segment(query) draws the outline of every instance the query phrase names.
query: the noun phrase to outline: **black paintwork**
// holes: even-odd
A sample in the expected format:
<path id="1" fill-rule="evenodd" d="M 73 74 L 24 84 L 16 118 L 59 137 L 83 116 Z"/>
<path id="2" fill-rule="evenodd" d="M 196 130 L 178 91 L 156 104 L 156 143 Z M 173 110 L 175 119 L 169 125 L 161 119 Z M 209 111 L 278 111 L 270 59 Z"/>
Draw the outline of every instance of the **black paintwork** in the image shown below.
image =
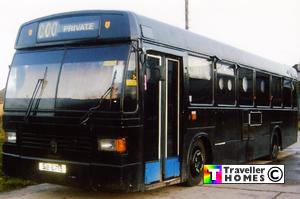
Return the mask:
<path id="1" fill-rule="evenodd" d="M 234 105 L 224 106 L 216 103 L 228 100 L 228 98 L 222 100 L 222 94 L 216 100 L 217 76 L 213 72 L 212 85 L 212 97 L 210 105 L 190 104 L 189 100 L 191 81 L 189 82 L 187 64 L 188 54 L 196 55 L 213 61 L 213 70 L 218 59 L 210 59 L 214 56 L 217 56 L 230 65 L 235 64 L 272 75 L 280 72 L 283 66 L 253 55 L 194 34 L 129 12 L 117 11 L 87 11 L 81 12 L 68 13 L 46 17 L 27 23 L 23 26 L 37 27 L 37 22 L 60 17 L 87 15 L 108 16 L 112 21 L 122 25 L 122 29 L 116 28 L 114 33 L 91 40 L 80 40 L 40 43 L 29 41 L 22 44 L 16 42 L 16 48 L 19 52 L 41 48 L 53 49 L 62 46 L 102 45 L 103 43 L 132 42 L 139 48 L 151 49 L 149 53 L 161 56 L 164 64 L 167 57 L 179 60 L 180 66 L 180 141 L 181 181 L 186 181 L 185 159 L 191 140 L 201 136 L 211 156 L 212 163 L 240 163 L 263 156 L 268 155 L 272 135 L 276 130 L 280 132 L 281 147 L 285 148 L 295 142 L 297 137 L 297 103 L 293 99 L 293 106 L 289 108 L 278 107 L 273 109 L 271 104 L 265 107 L 257 107 L 255 101 L 251 101 L 246 108 L 241 105 L 241 99 L 239 94 L 240 82 L 237 76 L 235 90 L 236 96 Z M 101 189 L 132 191 L 145 190 L 144 179 L 144 163 L 149 160 L 155 160 L 157 156 L 158 141 L 157 128 L 157 83 L 158 79 L 148 86 L 154 86 L 153 94 L 144 90 L 144 74 L 146 74 L 145 64 L 139 63 L 139 97 L 137 110 L 133 112 L 96 112 L 86 125 L 80 125 L 79 121 L 85 111 L 60 111 L 56 110 L 39 112 L 35 116 L 31 117 L 28 123 L 24 123 L 24 111 L 4 109 L 3 123 L 5 131 L 17 131 L 18 144 L 4 144 L 3 151 L 3 168 L 6 175 L 22 177 L 37 180 L 62 184 L 77 184 L 81 186 L 95 186 Z M 98 152 L 96 138 L 115 138 L 124 136 L 128 142 L 128 150 L 124 155 L 111 152 Z M 60 162 L 67 164 L 69 170 L 67 175 L 44 174 L 38 171 L 37 166 L 38 161 Z M 258 126 L 249 126 L 248 117 L 251 111 L 259 111 L 263 114 L 262 125 Z M 57 153 L 52 153 L 50 145 L 51 140 L 55 140 L 58 144 Z M 196 111 L 197 119 L 192 122 L 191 118 L 191 111 Z M 259 123 L 259 118 L 253 113 L 252 123 Z M 152 111 L 154 118 L 144 118 L 148 111 Z M 140 25 L 147 26 L 148 30 L 141 30 Z M 23 34 L 21 29 L 19 35 Z M 272 67 L 276 68 L 270 71 Z"/>

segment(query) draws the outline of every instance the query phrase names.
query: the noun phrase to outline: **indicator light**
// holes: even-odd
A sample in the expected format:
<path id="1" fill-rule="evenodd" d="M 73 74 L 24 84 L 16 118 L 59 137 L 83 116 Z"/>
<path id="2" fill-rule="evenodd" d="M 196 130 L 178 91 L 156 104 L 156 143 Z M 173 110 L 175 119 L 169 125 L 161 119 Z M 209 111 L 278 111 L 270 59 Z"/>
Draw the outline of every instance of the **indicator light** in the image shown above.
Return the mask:
<path id="1" fill-rule="evenodd" d="M 122 153 L 126 152 L 127 148 L 126 145 L 126 141 L 123 137 L 122 139 L 116 139 L 115 142 L 115 147 L 116 145 L 115 149 L 118 153 Z"/>
<path id="2" fill-rule="evenodd" d="M 197 112 L 195 111 L 191 111 L 191 120 L 193 121 L 197 120 Z"/>
<path id="3" fill-rule="evenodd" d="M 98 151 L 114 151 L 120 153 L 125 153 L 127 150 L 127 146 L 126 139 L 124 138 L 120 138 L 116 139 L 98 139 Z"/>

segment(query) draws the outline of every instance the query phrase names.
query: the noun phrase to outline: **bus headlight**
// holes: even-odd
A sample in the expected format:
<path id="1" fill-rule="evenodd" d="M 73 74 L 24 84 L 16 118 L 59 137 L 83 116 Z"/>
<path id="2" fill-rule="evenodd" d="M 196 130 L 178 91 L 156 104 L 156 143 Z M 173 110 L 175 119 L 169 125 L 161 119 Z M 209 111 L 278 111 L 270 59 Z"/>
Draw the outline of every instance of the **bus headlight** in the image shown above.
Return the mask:
<path id="1" fill-rule="evenodd" d="M 16 143 L 17 141 L 16 132 L 5 132 L 5 142 L 10 143 Z"/>
<path id="2" fill-rule="evenodd" d="M 114 151 L 120 153 L 125 153 L 127 150 L 127 146 L 126 139 L 124 138 L 120 138 L 116 139 L 98 139 L 98 151 Z"/>

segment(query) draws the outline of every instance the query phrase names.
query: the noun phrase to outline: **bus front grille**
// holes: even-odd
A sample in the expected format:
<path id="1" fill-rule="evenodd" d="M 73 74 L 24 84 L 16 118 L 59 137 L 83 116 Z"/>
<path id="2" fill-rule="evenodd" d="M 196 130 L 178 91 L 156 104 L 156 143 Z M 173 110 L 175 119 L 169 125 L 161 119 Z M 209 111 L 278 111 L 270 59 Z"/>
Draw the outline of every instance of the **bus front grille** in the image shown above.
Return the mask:
<path id="1" fill-rule="evenodd" d="M 22 132 L 22 135 L 20 143 L 21 143 L 21 147 L 24 148 L 34 149 L 46 151 L 50 153 L 56 153 L 60 154 L 66 152 L 90 153 L 92 149 L 92 142 L 91 137 L 87 136 L 62 135 L 53 134 L 49 134 L 30 132 Z"/>

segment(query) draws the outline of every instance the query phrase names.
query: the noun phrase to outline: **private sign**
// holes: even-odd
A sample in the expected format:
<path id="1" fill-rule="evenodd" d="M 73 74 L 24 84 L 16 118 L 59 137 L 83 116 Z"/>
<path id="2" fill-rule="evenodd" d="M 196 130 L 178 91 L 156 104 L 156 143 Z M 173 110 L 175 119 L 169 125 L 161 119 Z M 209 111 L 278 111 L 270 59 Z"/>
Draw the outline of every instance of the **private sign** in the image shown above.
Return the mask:
<path id="1" fill-rule="evenodd" d="M 83 32 L 81 31 L 91 31 L 97 29 L 97 25 L 96 22 L 92 22 L 73 24 L 65 24 L 63 25 L 58 23 L 60 22 L 56 21 L 50 21 L 52 22 L 48 22 L 40 23 L 38 31 L 38 39 L 54 38 L 55 37 L 60 33 Z"/>

